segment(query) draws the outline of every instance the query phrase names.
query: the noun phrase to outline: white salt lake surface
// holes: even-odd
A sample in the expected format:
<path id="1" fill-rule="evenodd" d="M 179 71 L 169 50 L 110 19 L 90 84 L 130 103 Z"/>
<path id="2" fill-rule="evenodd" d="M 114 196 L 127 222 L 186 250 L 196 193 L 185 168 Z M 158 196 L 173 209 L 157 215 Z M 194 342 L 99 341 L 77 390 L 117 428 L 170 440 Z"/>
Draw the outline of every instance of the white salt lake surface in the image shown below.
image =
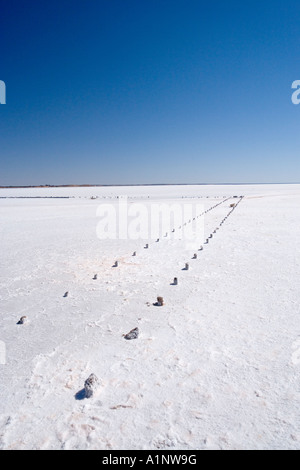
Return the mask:
<path id="1" fill-rule="evenodd" d="M 5 347 L 6 361 L 0 361 L 0 449 L 300 449 L 299 403 L 300 339 L 299 246 L 300 226 L 299 221 L 300 185 L 212 186 L 173 186 L 0 189 L 1 245 L 0 280 L 0 340 Z M 192 260 L 195 249 L 183 240 L 163 236 L 158 244 L 153 240 L 100 240 L 97 236 L 97 209 L 102 203 L 118 206 L 117 196 L 128 196 L 128 204 L 143 203 L 148 210 L 153 203 L 202 204 L 205 210 L 219 204 L 203 216 L 202 251 L 197 252 L 199 258 Z M 98 377 L 100 385 L 95 395 L 87 400 L 82 392 L 85 380 L 93 373 Z M 128 342 L 121 336 L 137 326 L 140 332 L 139 338 Z M 230 204 L 240 202 L 224 223 L 220 223 L 230 210 Z M 164 307 L 152 306 L 158 296 L 164 296 Z M 203 243 L 216 228 L 220 228 L 207 245 Z M 29 319 L 24 325 L 16 325 L 22 315 Z M 191 266 L 189 271 L 183 271 L 186 261 Z M 178 286 L 171 285 L 174 277 L 178 277 Z M 117 259 L 120 267 L 112 267 Z"/>

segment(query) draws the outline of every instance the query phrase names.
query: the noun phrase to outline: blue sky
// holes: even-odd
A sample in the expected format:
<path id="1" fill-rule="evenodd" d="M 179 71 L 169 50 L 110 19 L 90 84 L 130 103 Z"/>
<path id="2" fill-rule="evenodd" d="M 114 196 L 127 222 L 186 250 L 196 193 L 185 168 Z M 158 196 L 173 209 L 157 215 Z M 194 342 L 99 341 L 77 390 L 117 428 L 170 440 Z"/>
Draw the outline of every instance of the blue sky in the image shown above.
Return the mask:
<path id="1" fill-rule="evenodd" d="M 42 0 L 0 0 L 0 79 L 7 84 L 7 105 L 0 105 L 0 185 L 188 183 L 300 182 L 300 106 L 292 105 L 292 82 L 300 79 L 300 1 L 253 1 L 139 0 Z"/>

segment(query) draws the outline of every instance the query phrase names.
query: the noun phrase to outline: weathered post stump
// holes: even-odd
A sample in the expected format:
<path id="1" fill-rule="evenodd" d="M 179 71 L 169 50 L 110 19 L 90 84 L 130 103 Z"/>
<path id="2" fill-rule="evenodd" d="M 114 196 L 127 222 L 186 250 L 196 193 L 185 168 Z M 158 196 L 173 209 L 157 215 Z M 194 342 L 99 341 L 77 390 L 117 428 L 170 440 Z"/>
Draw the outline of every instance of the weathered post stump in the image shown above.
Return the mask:
<path id="1" fill-rule="evenodd" d="M 84 385 L 85 395 L 86 398 L 91 398 L 94 394 L 98 387 L 99 383 L 98 379 L 95 374 L 91 374 L 87 380 L 86 380 Z"/>
<path id="2" fill-rule="evenodd" d="M 123 335 L 126 340 L 133 340 L 138 338 L 139 334 L 139 328 L 135 328 L 128 333 L 129 334 Z"/>

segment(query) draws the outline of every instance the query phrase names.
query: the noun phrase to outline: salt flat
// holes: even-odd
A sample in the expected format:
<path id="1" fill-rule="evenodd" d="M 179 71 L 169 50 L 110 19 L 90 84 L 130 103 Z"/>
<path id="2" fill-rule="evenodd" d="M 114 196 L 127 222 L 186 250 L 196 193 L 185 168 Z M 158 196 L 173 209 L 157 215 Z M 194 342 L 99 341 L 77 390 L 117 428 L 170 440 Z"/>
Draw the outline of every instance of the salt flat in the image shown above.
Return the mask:
<path id="1" fill-rule="evenodd" d="M 178 186 L 0 189 L 0 206 L 1 269 L 0 274 L 0 339 L 6 347 L 6 364 L 0 364 L 0 449 L 300 449 L 299 403 L 300 338 L 299 315 L 299 221 L 300 185 L 228 185 L 223 186 Z M 158 244 L 155 240 L 100 240 L 97 236 L 97 210 L 102 203 L 118 206 L 118 196 L 127 196 L 129 204 L 139 202 L 149 209 L 154 202 L 203 205 L 204 210 L 215 207 L 203 216 L 202 244 L 204 248 L 193 261 L 194 248 L 184 240 L 163 236 Z M 87 400 L 82 393 L 83 383 L 91 373 L 95 373 L 101 382 L 97 395 Z M 139 339 L 126 342 L 122 335 L 136 327 L 140 330 Z M 159 308 L 152 305 L 159 294 L 164 297 L 165 305 Z M 239 201 L 238 205 L 221 226 L 221 222 L 230 211 L 230 205 Z M 216 228 L 220 228 L 207 245 L 203 243 Z M 27 324 L 16 325 L 21 316 L 28 316 Z M 179 286 L 171 285 L 174 277 L 178 278 Z M 182 270 L 187 261 L 191 270 Z M 112 267 L 117 259 L 120 267 Z M 146 241 L 150 249 L 143 249 Z"/>

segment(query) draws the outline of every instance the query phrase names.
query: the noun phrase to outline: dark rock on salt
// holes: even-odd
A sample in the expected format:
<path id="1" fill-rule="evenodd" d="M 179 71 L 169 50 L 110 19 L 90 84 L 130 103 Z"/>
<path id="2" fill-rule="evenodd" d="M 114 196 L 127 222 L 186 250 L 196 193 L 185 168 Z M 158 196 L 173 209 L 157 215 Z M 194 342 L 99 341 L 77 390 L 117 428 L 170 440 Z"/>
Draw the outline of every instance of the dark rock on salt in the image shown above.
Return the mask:
<path id="1" fill-rule="evenodd" d="M 138 328 L 134 328 L 134 329 L 129 332 L 129 333 L 124 336 L 124 337 L 126 340 L 130 340 L 137 339 L 139 335 L 139 330 Z"/>

